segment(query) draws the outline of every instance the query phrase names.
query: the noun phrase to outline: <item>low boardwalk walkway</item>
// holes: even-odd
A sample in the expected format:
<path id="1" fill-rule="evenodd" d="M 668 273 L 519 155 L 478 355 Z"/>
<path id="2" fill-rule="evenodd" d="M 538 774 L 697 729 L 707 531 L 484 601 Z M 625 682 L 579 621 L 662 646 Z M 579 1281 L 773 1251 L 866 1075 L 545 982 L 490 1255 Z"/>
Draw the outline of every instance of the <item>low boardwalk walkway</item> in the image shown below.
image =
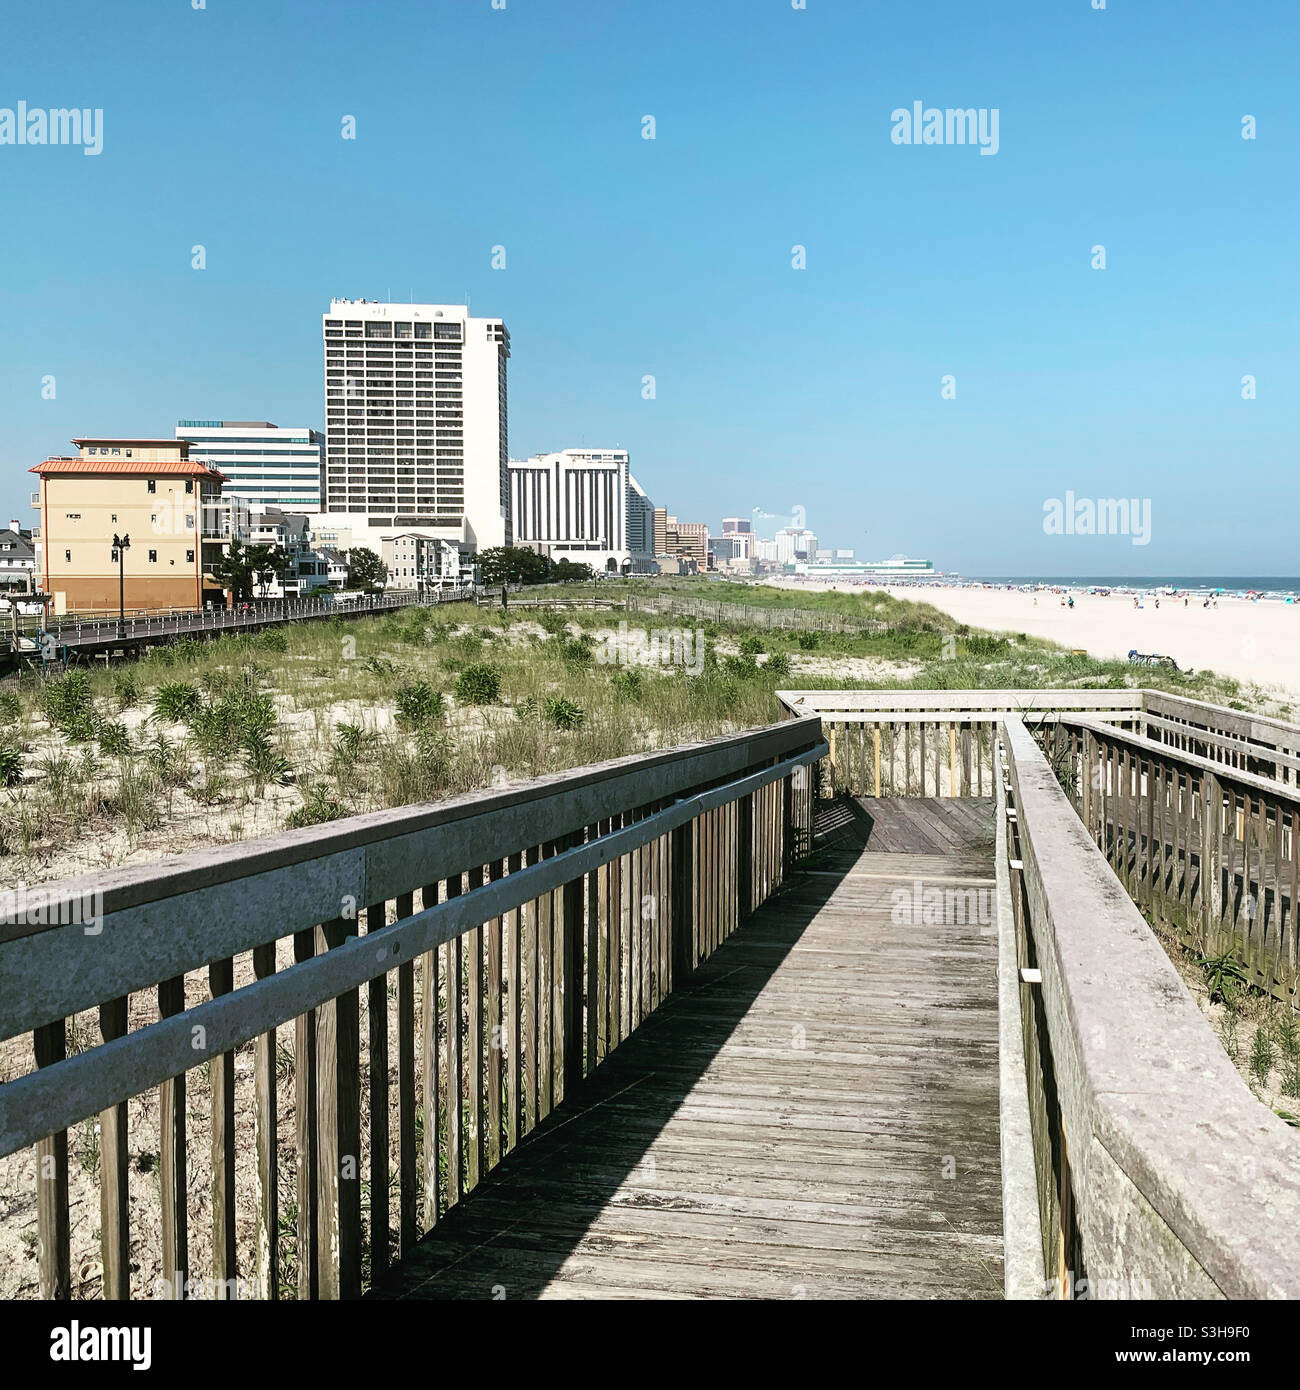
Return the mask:
<path id="1" fill-rule="evenodd" d="M 750 920 L 606 1062 L 585 1087 L 421 1242 L 375 1297 L 418 1299 L 568 1297 L 997 1298 L 1003 1291 L 998 1117 L 996 938 L 991 913 L 924 913 L 928 890 L 966 892 L 963 902 L 992 903 L 993 824 L 990 800 L 923 800 L 850 802 L 823 855 Z"/>

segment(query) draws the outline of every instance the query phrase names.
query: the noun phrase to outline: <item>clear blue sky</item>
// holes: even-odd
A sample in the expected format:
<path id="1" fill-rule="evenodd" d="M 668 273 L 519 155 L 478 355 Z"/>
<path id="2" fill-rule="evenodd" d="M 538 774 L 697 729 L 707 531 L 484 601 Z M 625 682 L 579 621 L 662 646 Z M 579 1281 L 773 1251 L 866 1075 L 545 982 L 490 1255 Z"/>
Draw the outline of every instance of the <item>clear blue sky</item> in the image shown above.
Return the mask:
<path id="1" fill-rule="evenodd" d="M 199 12 L 187 0 L 49 0 L 5 10 L 0 105 L 103 107 L 104 151 L 0 146 L 0 467 L 11 511 L 27 517 L 28 468 L 81 432 L 166 434 L 182 416 L 322 424 L 320 318 L 332 294 L 457 302 L 505 319 L 511 332 L 510 441 L 513 456 L 578 444 L 625 445 L 650 496 L 687 520 L 802 507 L 823 541 L 876 557 L 902 550 L 966 572 L 1297 574 L 1297 527 L 1299 11 L 1293 0 L 1107 0 L 1033 0 L 891 4 L 875 0 L 655 0 L 483 0 L 212 0 Z M 1151 498 L 1152 542 L 1043 535 L 1043 501 L 1065 495 Z M 1000 152 L 892 144 L 890 112 L 913 103 L 999 109 Z M 1240 399 L 1244 374 L 1258 378 L 1258 400 Z M 193 244 L 206 247 L 207 270 L 189 268 Z M 1089 267 L 1095 243 L 1106 245 L 1107 270 Z M 807 246 L 807 270 L 791 269 L 793 245 Z M 657 400 L 642 400 L 642 375 L 657 377 Z M 493 245 L 505 245 L 507 270 L 490 268 Z M 941 399 L 943 375 L 956 376 L 957 399 Z M 1240 138 L 1245 114 L 1257 119 L 1258 139 Z M 41 400 L 44 375 L 56 377 L 57 399 Z M 656 117 L 657 139 L 640 138 L 644 115 Z"/>

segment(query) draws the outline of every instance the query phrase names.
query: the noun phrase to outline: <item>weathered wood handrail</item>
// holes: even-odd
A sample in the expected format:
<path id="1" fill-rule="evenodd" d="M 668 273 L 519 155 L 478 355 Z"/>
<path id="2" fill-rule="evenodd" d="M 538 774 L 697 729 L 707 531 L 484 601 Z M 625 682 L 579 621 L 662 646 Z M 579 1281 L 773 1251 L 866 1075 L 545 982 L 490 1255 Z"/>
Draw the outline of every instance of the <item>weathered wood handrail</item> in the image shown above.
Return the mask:
<path id="1" fill-rule="evenodd" d="M 241 1263 L 234 1234 L 236 1185 L 254 1184 L 256 1216 L 251 1288 L 277 1298 L 286 1256 L 300 1297 L 350 1297 L 386 1271 L 394 1238 L 401 1252 L 462 1198 L 783 881 L 788 864 L 809 845 L 812 811 L 807 767 L 826 753 L 815 717 L 656 754 L 639 755 L 445 803 L 362 816 L 206 853 L 51 885 L 43 901 L 92 907 L 75 921 L 11 921 L 0 930 L 0 1039 L 33 1032 L 36 1067 L 0 1086 L 0 1157 L 37 1144 L 42 1293 L 63 1298 L 71 1293 L 67 1129 L 100 1114 L 103 1294 L 129 1296 L 125 1128 L 129 1103 L 159 1086 L 163 1290 L 184 1295 L 192 1261 L 186 1190 L 186 1080 L 208 1062 L 212 1121 L 212 1280 L 227 1297 Z M 293 1026 L 295 1247 L 287 1250 L 280 1230 L 276 1028 Z M 256 1164 L 239 1172 L 235 1152 L 235 1050 L 252 1042 Z M 97 1008 L 103 1043 L 67 1056 L 68 1020 Z M 131 995 L 157 992 L 156 1013 L 129 1026 Z"/>
<path id="2" fill-rule="evenodd" d="M 1088 1298 L 1299 1297 L 1300 1267 L 1293 1234 L 1300 1221 L 1300 1136 L 1255 1099 L 1232 1065 L 1163 950 L 1068 800 L 1055 771 L 1022 721 L 1008 718 L 1003 729 L 1010 828 L 1007 844 L 1022 973 L 1021 1000 L 1047 1267 L 1066 1297 L 1078 1297 L 1085 1278 Z M 1089 735 L 1137 746 L 1150 758 L 1149 743 L 1098 724 Z"/>

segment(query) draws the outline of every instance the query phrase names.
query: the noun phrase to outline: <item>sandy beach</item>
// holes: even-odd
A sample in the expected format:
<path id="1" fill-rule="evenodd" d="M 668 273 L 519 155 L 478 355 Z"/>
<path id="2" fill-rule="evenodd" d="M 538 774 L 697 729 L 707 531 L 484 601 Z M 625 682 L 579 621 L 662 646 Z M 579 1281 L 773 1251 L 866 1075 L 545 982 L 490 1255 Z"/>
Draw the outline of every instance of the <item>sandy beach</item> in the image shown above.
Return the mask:
<path id="1" fill-rule="evenodd" d="M 1074 589 L 1074 609 L 1061 605 L 1061 596 L 1047 591 L 1036 595 L 1015 590 L 934 586 L 888 588 L 888 592 L 902 599 L 927 602 L 970 626 L 992 631 L 1008 631 L 1046 638 L 1099 658 L 1127 658 L 1130 649 L 1172 656 L 1182 669 L 1210 669 L 1294 699 L 1300 697 L 1300 604 L 1220 597 L 1217 609 L 1201 607 L 1201 599 L 1161 598 L 1159 609 L 1151 595 L 1140 596 L 1141 608 L 1134 609 L 1132 595 L 1114 593 L 1104 598 Z M 786 582 L 783 587 L 861 592 L 861 585 Z"/>

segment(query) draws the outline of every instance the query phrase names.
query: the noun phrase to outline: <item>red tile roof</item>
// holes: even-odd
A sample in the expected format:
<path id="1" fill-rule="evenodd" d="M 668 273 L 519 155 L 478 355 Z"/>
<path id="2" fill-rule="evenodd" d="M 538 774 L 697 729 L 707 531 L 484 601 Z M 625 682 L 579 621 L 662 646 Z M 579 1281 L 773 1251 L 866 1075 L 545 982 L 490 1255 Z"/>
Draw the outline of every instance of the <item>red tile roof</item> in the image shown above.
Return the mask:
<path id="1" fill-rule="evenodd" d="M 135 475 L 196 477 L 227 482 L 225 475 L 195 460 L 159 460 L 67 458 L 48 458 L 28 471 L 44 476 L 57 475 L 79 475 L 128 474 Z"/>

